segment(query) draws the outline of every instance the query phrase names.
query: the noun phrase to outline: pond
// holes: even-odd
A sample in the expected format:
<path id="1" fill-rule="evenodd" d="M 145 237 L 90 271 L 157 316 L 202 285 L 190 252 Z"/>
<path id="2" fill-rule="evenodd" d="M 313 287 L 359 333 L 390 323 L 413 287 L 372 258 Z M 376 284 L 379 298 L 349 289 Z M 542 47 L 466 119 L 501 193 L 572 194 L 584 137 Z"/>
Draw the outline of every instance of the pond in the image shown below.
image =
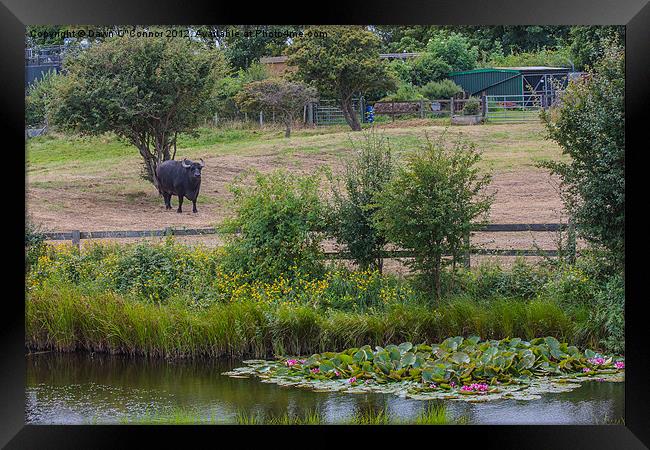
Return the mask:
<path id="1" fill-rule="evenodd" d="M 27 374 L 26 385 L 26 424 L 124 424 L 129 418 L 170 415 L 179 410 L 192 410 L 197 416 L 211 418 L 212 423 L 236 423 L 238 413 L 267 417 L 285 414 L 300 416 L 317 411 L 326 423 L 342 423 L 363 411 L 384 409 L 390 417 L 409 423 L 427 408 L 429 401 L 399 398 L 392 394 L 369 393 L 351 394 L 336 392 L 318 392 L 261 382 L 256 378 L 231 378 L 221 373 L 242 365 L 239 360 L 166 360 L 82 353 L 48 353 L 26 355 Z M 624 383 L 586 382 L 580 387 L 570 392 L 543 394 L 541 399 L 526 401 L 504 399 L 481 403 L 472 403 L 449 400 L 444 402 L 449 418 L 471 424 L 596 424 L 619 421 L 624 418 Z"/>

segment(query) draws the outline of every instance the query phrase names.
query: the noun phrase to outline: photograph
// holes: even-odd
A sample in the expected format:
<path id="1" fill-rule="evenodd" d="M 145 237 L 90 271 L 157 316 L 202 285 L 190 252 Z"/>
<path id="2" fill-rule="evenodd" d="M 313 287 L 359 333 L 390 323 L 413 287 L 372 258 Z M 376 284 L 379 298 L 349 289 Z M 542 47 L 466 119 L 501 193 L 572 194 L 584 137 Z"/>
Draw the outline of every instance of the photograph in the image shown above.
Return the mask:
<path id="1" fill-rule="evenodd" d="M 223 425 L 626 425 L 625 412 L 625 25 L 343 25 L 26 25 L 24 39 L 25 85 L 25 423 L 29 425 Z"/>

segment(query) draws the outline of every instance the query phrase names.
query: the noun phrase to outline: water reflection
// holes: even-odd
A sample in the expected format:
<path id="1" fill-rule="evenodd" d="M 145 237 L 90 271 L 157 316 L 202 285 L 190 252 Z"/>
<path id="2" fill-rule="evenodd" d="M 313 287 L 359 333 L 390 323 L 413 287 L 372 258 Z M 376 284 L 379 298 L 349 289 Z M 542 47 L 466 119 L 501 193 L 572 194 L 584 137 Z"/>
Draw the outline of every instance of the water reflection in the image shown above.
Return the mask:
<path id="1" fill-rule="evenodd" d="M 120 418 L 172 413 L 180 409 L 191 410 L 216 422 L 233 423 L 239 412 L 262 416 L 289 414 L 300 416 L 315 410 L 329 423 L 343 422 L 361 411 L 386 409 L 389 415 L 408 422 L 414 420 L 426 407 L 428 402 L 401 398 L 386 394 L 320 393 L 262 382 L 257 379 L 230 378 L 219 374 L 240 365 L 238 360 L 165 360 L 103 355 L 46 353 L 27 356 L 26 422 L 39 424 L 120 423 Z M 571 392 L 545 395 L 540 400 L 528 401 L 504 400 L 484 403 L 446 402 L 451 418 L 467 417 L 470 423 L 485 424 L 577 424 L 598 423 L 624 418 L 624 384 L 591 382 Z"/>

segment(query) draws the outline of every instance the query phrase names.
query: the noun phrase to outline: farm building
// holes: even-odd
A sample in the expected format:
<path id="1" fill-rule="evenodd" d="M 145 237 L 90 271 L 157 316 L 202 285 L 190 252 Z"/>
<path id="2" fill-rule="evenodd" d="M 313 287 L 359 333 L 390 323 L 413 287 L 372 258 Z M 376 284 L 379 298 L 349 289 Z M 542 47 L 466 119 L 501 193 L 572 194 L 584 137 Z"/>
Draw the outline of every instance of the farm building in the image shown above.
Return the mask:
<path id="1" fill-rule="evenodd" d="M 506 96 L 510 95 L 517 96 L 536 94 L 546 97 L 553 97 L 554 92 L 565 87 L 571 70 L 570 68 L 537 66 L 532 67 L 510 67 L 477 69 L 468 71 L 454 72 L 450 73 L 449 78 L 463 88 L 465 92 L 471 96 L 491 95 Z"/>

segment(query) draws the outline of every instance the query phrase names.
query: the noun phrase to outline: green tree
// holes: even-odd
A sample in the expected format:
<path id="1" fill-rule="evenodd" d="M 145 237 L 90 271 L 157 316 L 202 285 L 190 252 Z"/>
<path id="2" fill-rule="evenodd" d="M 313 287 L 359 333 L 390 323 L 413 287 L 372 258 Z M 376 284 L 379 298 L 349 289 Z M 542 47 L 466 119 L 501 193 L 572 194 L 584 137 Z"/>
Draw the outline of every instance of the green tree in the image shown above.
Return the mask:
<path id="1" fill-rule="evenodd" d="M 614 259 L 622 266 L 624 262 L 625 186 L 624 106 L 625 76 L 624 49 L 611 44 L 604 51 L 603 55 L 586 78 L 570 83 L 557 106 L 544 116 L 549 136 L 559 144 L 564 154 L 570 157 L 570 162 L 550 162 L 544 165 L 561 178 L 562 195 L 566 208 L 575 221 L 578 233 L 590 242 L 608 249 Z"/>
<path id="2" fill-rule="evenodd" d="M 331 214 L 332 233 L 338 242 L 343 244 L 354 260 L 362 269 L 375 268 L 381 272 L 383 267 L 382 251 L 387 240 L 375 224 L 375 216 L 378 210 L 377 197 L 391 178 L 393 165 L 390 145 L 387 138 L 370 131 L 364 136 L 364 140 L 356 150 L 354 156 L 346 161 L 343 177 L 343 189 L 334 184 Z"/>
<path id="3" fill-rule="evenodd" d="M 249 83 L 243 87 L 243 91 L 237 94 L 236 99 L 237 103 L 244 111 L 255 112 L 276 113 L 282 121 L 285 127 L 285 137 L 289 138 L 296 115 L 301 113 L 304 106 L 309 103 L 317 100 L 317 90 L 298 82 L 292 82 L 277 78 Z"/>
<path id="4" fill-rule="evenodd" d="M 464 36 L 458 33 L 453 32 L 447 35 L 440 34 L 431 39 L 427 45 L 427 51 L 435 58 L 437 58 L 449 65 L 451 71 L 457 71 L 470 70 L 476 67 L 478 56 L 478 49 L 470 44 L 468 39 Z"/>
<path id="5" fill-rule="evenodd" d="M 492 196 L 485 193 L 484 188 L 490 183 L 490 174 L 480 174 L 477 164 L 480 160 L 480 154 L 473 144 L 457 140 L 450 149 L 445 145 L 443 134 L 434 143 L 428 139 L 423 146 L 407 156 L 406 165 L 398 169 L 395 176 L 378 196 L 379 209 L 376 215 L 377 226 L 391 242 L 414 253 L 415 257 L 405 263 L 414 269 L 423 271 L 430 277 L 432 290 L 439 299 L 441 295 L 441 274 L 444 264 L 452 263 L 453 268 L 468 248 L 464 238 L 470 232 L 473 221 L 479 217 L 487 215 L 492 202 Z M 451 259 L 444 259 L 444 255 L 451 255 Z"/>
<path id="6" fill-rule="evenodd" d="M 442 99 L 446 99 L 450 98 L 456 94 L 462 92 L 462 88 L 449 79 L 445 79 L 438 82 L 432 81 L 421 87 L 420 91 L 422 95 L 431 100 Z"/>
<path id="7" fill-rule="evenodd" d="M 625 28 L 622 26 L 575 26 L 570 29 L 568 38 L 569 46 L 574 59 L 574 63 L 577 69 L 584 70 L 592 65 L 602 57 L 607 46 L 611 43 L 620 47 L 623 47 L 625 43 Z"/>
<path id="8" fill-rule="evenodd" d="M 231 31 L 235 30 L 239 32 L 239 36 L 231 35 L 222 40 L 224 47 L 224 53 L 230 65 L 236 69 L 246 69 L 252 64 L 259 61 L 260 57 L 267 56 L 280 56 L 288 44 L 290 34 L 302 31 L 300 26 L 277 25 L 267 25 L 263 26 L 247 25 L 228 26 Z"/>
<path id="9" fill-rule="evenodd" d="M 322 233 L 317 232 L 323 227 L 324 217 L 324 209 L 319 196 L 319 180 L 315 175 L 307 176 L 298 176 L 280 170 L 267 175 L 256 173 L 253 185 L 244 184 L 246 178 L 241 178 L 229 188 L 234 196 L 235 213 L 233 218 L 224 221 L 222 228 L 225 232 L 240 233 L 231 235 L 225 247 L 224 270 L 256 280 L 272 280 L 282 275 L 290 277 L 296 276 L 300 273 L 317 274 L 322 271 Z"/>
<path id="10" fill-rule="evenodd" d="M 155 169 L 160 162 L 174 158 L 176 140 L 178 133 L 191 130 L 212 114 L 213 106 L 211 95 L 215 81 L 224 75 L 226 64 L 219 51 L 207 49 L 191 40 L 181 39 L 115 37 L 94 45 L 65 61 L 66 77 L 59 77 L 55 90 L 55 101 L 51 103 L 52 122 L 65 129 L 94 134 L 113 132 L 126 139 L 138 149 L 144 164 L 144 177 L 158 186 Z"/>
<path id="11" fill-rule="evenodd" d="M 360 26 L 320 26 L 307 28 L 303 37 L 298 37 L 287 50 L 289 65 L 296 67 L 294 77 L 317 88 L 321 96 L 337 99 L 347 122 L 354 131 L 361 130 L 358 116 L 353 107 L 353 97 L 361 95 L 365 92 L 394 86 L 394 80 L 387 73 L 385 64 L 379 59 L 380 40 L 375 34 Z"/>

